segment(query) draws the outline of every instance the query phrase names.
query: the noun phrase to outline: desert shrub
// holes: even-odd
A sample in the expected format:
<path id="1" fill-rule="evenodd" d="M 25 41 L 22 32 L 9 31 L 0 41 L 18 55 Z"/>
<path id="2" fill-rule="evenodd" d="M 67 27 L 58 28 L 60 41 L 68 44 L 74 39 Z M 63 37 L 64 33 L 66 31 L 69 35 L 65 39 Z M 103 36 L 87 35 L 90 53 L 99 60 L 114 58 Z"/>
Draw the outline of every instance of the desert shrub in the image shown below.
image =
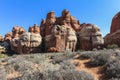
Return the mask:
<path id="1" fill-rule="evenodd" d="M 77 53 L 86 51 L 84 50 L 80 49 L 76 51 Z"/>
<path id="2" fill-rule="evenodd" d="M 84 71 L 68 70 L 58 70 L 60 71 L 55 71 L 50 73 L 49 76 L 49 80 L 94 80 L 93 76 L 88 73 Z M 48 80 L 47 78 L 46 80 Z"/>
<path id="3" fill-rule="evenodd" d="M 7 80 L 6 75 L 5 69 L 0 65 L 0 80 Z"/>
<path id="4" fill-rule="evenodd" d="M 103 50 L 99 52 L 87 53 L 82 54 L 81 57 L 88 58 L 90 58 L 91 59 L 89 63 L 88 64 L 92 66 L 102 66 L 109 62 L 110 61 L 116 58 L 120 58 L 120 51 L 118 50 L 114 50 L 116 51 L 111 50 L 105 51 Z"/>
<path id="5" fill-rule="evenodd" d="M 61 65 L 60 69 L 63 70 L 71 70 L 75 69 L 75 65 L 74 64 L 70 64 L 72 63 L 68 60 L 65 61 L 63 61 L 63 62 L 59 64 Z"/>
<path id="6" fill-rule="evenodd" d="M 100 53 L 96 55 L 97 56 L 92 57 L 90 63 L 89 61 L 89 65 L 94 66 L 103 66 L 104 65 L 110 60 L 111 56 L 109 53 Z"/>
<path id="7" fill-rule="evenodd" d="M 67 54 L 72 54 L 73 52 L 72 51 L 68 49 L 69 50 L 66 50 L 62 53 Z"/>
<path id="8" fill-rule="evenodd" d="M 87 59 L 92 58 L 98 55 L 98 53 L 94 52 L 95 53 L 91 52 L 87 52 L 80 54 L 80 58 Z"/>
<path id="9" fill-rule="evenodd" d="M 111 80 L 120 80 L 120 78 L 110 78 L 112 79 L 108 79 Z"/>
<path id="10" fill-rule="evenodd" d="M 30 74 L 27 73 L 19 77 L 10 79 L 11 80 L 45 80 L 43 78 L 43 74 L 42 74 L 39 72 L 35 72 Z"/>
<path id="11" fill-rule="evenodd" d="M 115 60 L 113 60 L 111 61 L 106 64 L 106 75 L 112 78 L 112 77 L 115 78 L 120 78 L 120 59 L 119 58 Z"/>
<path id="12" fill-rule="evenodd" d="M 56 63 L 59 64 L 59 63 L 64 61 L 65 60 L 71 59 L 76 55 L 73 53 L 67 53 L 69 54 L 65 53 L 60 53 L 62 54 L 57 54 L 52 56 L 51 55 L 52 61 L 55 65 Z"/>
<path id="13" fill-rule="evenodd" d="M 107 45 L 107 49 L 113 49 L 118 48 L 118 45 L 117 44 L 113 44 L 111 45 Z"/>
<path id="14" fill-rule="evenodd" d="M 114 52 L 114 55 L 118 58 L 120 58 L 120 50 L 118 49 L 117 48 Z"/>
<path id="15" fill-rule="evenodd" d="M 9 57 L 5 54 L 0 53 L 0 58 L 6 58 Z"/>

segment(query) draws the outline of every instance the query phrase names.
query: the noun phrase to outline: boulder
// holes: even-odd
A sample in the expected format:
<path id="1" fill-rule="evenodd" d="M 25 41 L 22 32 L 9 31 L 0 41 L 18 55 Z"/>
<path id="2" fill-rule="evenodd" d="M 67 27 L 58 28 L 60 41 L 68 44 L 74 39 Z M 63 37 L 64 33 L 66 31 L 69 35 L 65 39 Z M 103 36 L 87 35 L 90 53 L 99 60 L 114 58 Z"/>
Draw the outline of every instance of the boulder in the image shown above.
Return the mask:
<path id="1" fill-rule="evenodd" d="M 91 24 L 84 24 L 84 28 L 83 26 L 81 30 L 78 34 L 79 34 L 80 45 L 80 49 L 87 50 L 92 50 L 94 48 L 101 48 L 104 43 L 104 41 L 102 37 L 102 32 L 101 34 L 100 30 L 97 25 Z"/>

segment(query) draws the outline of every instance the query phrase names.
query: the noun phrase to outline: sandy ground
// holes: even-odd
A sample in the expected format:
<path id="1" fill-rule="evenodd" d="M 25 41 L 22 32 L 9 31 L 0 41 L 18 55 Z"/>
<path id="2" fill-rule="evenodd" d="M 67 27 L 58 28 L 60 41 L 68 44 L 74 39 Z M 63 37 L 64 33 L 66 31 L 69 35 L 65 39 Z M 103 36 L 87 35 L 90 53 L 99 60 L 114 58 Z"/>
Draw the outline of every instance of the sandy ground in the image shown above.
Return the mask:
<path id="1" fill-rule="evenodd" d="M 94 79 L 96 80 L 100 80 L 103 76 L 104 78 L 104 74 L 102 72 L 102 66 L 97 67 L 93 67 L 87 66 L 87 63 L 91 60 L 89 59 L 83 59 L 85 60 L 81 59 L 75 59 L 71 62 L 73 63 L 77 63 L 78 65 L 77 64 L 76 69 L 81 71 L 82 70 L 86 71 L 87 72 L 93 76 L 94 76 Z"/>

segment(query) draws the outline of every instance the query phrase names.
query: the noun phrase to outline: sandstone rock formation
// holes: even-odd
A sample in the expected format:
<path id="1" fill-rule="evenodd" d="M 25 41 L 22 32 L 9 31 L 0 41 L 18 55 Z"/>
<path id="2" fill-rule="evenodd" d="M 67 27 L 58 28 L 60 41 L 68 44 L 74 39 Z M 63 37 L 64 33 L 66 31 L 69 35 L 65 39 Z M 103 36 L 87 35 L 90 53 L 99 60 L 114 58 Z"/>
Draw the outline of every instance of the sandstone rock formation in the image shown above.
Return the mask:
<path id="1" fill-rule="evenodd" d="M 57 25 L 53 26 L 53 28 L 51 30 L 51 35 L 49 35 L 44 38 L 45 40 L 45 46 L 46 50 L 53 51 L 58 51 L 56 52 L 61 51 L 65 51 L 65 47 L 66 35 L 65 28 L 61 26 Z"/>
<path id="2" fill-rule="evenodd" d="M 4 41 L 4 38 L 1 34 L 0 37 L 0 42 Z"/>
<path id="3" fill-rule="evenodd" d="M 49 12 L 46 17 L 46 20 L 42 20 L 41 23 L 40 28 L 42 37 L 44 37 L 43 40 L 44 41 L 45 41 L 43 45 L 45 45 L 45 48 L 49 50 L 52 50 L 50 49 L 57 51 L 66 51 L 64 50 L 68 49 L 72 51 L 75 51 L 75 47 L 77 42 L 77 38 L 75 33 L 77 33 L 74 31 L 78 31 L 80 30 L 80 26 L 79 21 L 78 21 L 72 16 L 71 15 L 69 11 L 67 10 L 63 10 L 62 12 L 62 16 L 60 17 L 56 17 L 54 12 Z M 54 40 L 56 41 L 53 41 Z M 48 44 L 49 43 L 51 44 Z"/>
<path id="4" fill-rule="evenodd" d="M 110 33 L 106 35 L 104 39 L 105 39 L 105 44 L 106 46 L 109 45 L 115 44 L 119 46 L 120 46 L 120 12 L 119 12 L 113 17 L 111 25 Z"/>
<path id="5" fill-rule="evenodd" d="M 45 30 L 44 32 L 45 26 L 45 22 L 46 22 L 43 18 L 40 24 L 40 33 L 43 38 L 45 35 Z"/>
<path id="6" fill-rule="evenodd" d="M 7 40 L 11 41 L 12 37 L 12 33 L 11 32 L 7 32 L 9 33 L 5 34 L 4 40 L 7 41 Z"/>
<path id="7" fill-rule="evenodd" d="M 66 29 L 66 50 L 69 49 L 71 51 L 75 51 L 76 47 L 77 39 L 76 33 L 72 27 L 67 25 L 67 22 L 64 21 L 63 23 L 63 27 L 67 28 Z"/>
<path id="8" fill-rule="evenodd" d="M 111 45 L 115 44 L 119 46 L 120 46 L 120 30 L 117 30 L 117 31 L 111 34 L 107 34 L 104 39 L 105 39 L 105 45 L 108 46 L 106 45 Z"/>
<path id="9" fill-rule="evenodd" d="M 34 30 L 33 33 L 38 34 L 40 34 L 40 30 L 39 26 L 36 25 L 38 24 L 34 24 L 33 29 Z"/>
<path id="10" fill-rule="evenodd" d="M 20 27 L 19 30 L 19 35 L 20 35 L 26 32 L 24 28 L 22 27 Z"/>
<path id="11" fill-rule="evenodd" d="M 40 48 L 40 45 L 42 41 L 42 36 L 41 38 L 40 34 L 32 33 L 25 33 L 21 35 L 20 36 L 18 42 L 19 47 L 18 48 L 19 53 L 24 53 L 24 54 L 32 52 L 40 52 L 40 49 L 37 48 Z"/>
<path id="12" fill-rule="evenodd" d="M 10 41 L 11 43 L 12 37 L 12 33 L 11 32 L 7 32 L 9 33 L 5 34 L 4 40 L 1 45 L 3 46 L 8 50 L 10 50 L 11 45 Z"/>
<path id="13" fill-rule="evenodd" d="M 49 12 L 46 17 L 45 28 L 44 29 L 44 33 L 45 37 L 51 34 L 51 28 L 55 25 L 56 19 L 55 13 L 53 12 Z"/>
<path id="14" fill-rule="evenodd" d="M 73 17 L 75 16 L 72 16 L 68 10 L 64 9 L 62 12 L 62 16 L 61 17 L 57 17 L 56 22 L 56 24 L 61 25 L 62 25 L 64 20 L 65 22 L 66 20 L 67 26 L 71 26 L 75 31 L 80 31 L 80 22 Z"/>
<path id="15" fill-rule="evenodd" d="M 5 35 L 4 42 L 3 41 L 2 45 L 8 48 L 16 53 L 21 53 L 19 54 L 26 53 L 30 52 L 28 53 L 33 52 L 40 52 L 40 49 L 37 48 L 41 46 L 40 45 L 42 41 L 42 37 L 40 35 L 40 29 L 35 23 L 34 26 L 33 26 L 29 28 L 29 32 L 26 32 L 24 28 L 23 27 L 15 26 L 13 27 L 12 32 L 13 33 L 8 33 Z"/>
<path id="16" fill-rule="evenodd" d="M 16 52 L 18 52 L 18 48 L 19 44 L 18 45 L 19 40 L 19 36 L 23 34 L 24 32 L 25 34 L 25 29 L 18 26 L 14 26 L 12 30 L 12 36 L 10 41 L 11 49 Z"/>
<path id="17" fill-rule="evenodd" d="M 41 52 L 39 51 L 46 52 L 63 52 L 66 50 L 74 51 L 77 50 L 81 49 L 86 50 L 91 50 L 94 48 L 101 48 L 101 45 L 103 45 L 103 40 L 102 36 L 100 32 L 100 30 L 96 25 L 83 23 L 84 24 L 80 24 L 80 21 L 78 20 L 73 16 L 72 16 L 68 10 L 64 9 L 62 12 L 60 17 L 56 17 L 55 13 L 52 11 L 47 13 L 46 18 L 47 19 L 42 19 L 41 24 L 40 22 L 40 27 L 35 24 L 32 26 L 30 26 L 28 31 L 27 33 L 23 27 L 15 26 L 13 27 L 12 32 L 13 33 L 7 33 L 5 36 L 4 40 L 7 44 L 8 43 L 10 49 L 18 53 L 22 53 L 37 52 Z"/>
<path id="18" fill-rule="evenodd" d="M 34 33 L 34 28 L 30 26 L 28 30 L 28 32 L 33 33 Z"/>
<path id="19" fill-rule="evenodd" d="M 111 25 L 110 34 L 111 34 L 117 31 L 118 30 L 120 30 L 120 12 L 119 12 L 113 17 Z"/>
<path id="20" fill-rule="evenodd" d="M 82 28 L 80 32 L 79 33 L 80 47 L 80 49 L 87 50 L 92 50 L 94 48 L 100 48 L 104 45 L 104 41 L 102 37 L 102 35 L 100 31 L 100 30 L 97 25 L 91 24 L 84 24 L 86 23 L 82 24 Z"/>
<path id="21" fill-rule="evenodd" d="M 29 32 L 25 32 L 25 31 L 22 27 L 21 29 L 21 33 L 23 34 L 19 34 L 19 37 L 18 37 L 16 45 L 17 45 L 17 49 L 16 49 L 18 53 L 24 54 L 22 53 L 26 54 L 24 53 L 36 52 L 40 52 L 40 48 L 39 50 L 38 48 L 40 45 L 42 41 L 42 37 L 40 35 L 40 29 L 39 28 L 35 23 L 34 26 L 29 28 Z"/>

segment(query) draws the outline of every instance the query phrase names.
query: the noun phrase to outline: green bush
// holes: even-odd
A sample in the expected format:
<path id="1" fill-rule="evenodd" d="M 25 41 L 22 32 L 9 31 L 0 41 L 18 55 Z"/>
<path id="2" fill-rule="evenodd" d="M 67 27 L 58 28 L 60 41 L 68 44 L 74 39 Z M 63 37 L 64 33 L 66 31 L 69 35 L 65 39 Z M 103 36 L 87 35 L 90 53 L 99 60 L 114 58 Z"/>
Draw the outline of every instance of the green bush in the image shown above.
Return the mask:
<path id="1" fill-rule="evenodd" d="M 112 45 L 108 45 L 107 48 L 108 49 L 113 49 L 118 48 L 118 45 L 116 44 L 110 44 Z"/>
<path id="2" fill-rule="evenodd" d="M 4 54 L 1 54 L 0 52 L 0 58 L 7 58 L 8 56 Z"/>

